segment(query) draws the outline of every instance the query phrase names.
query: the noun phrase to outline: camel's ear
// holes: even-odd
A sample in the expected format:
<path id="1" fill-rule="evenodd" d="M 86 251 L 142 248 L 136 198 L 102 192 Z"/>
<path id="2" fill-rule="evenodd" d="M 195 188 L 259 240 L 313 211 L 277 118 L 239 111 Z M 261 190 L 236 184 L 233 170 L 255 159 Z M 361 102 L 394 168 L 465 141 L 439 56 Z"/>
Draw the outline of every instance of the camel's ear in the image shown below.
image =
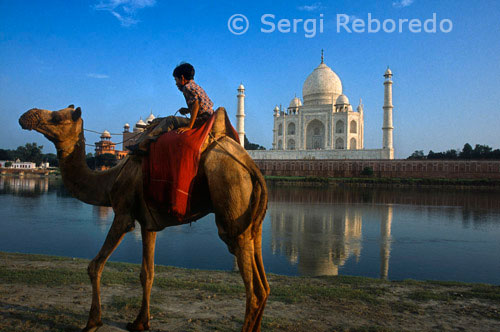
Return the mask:
<path id="1" fill-rule="evenodd" d="M 72 104 L 71 104 L 66 108 L 70 108 L 74 109 L 74 105 Z"/>
<path id="2" fill-rule="evenodd" d="M 77 121 L 81 116 L 81 108 L 79 107 L 75 109 L 72 113 L 72 119 L 73 121 Z"/>

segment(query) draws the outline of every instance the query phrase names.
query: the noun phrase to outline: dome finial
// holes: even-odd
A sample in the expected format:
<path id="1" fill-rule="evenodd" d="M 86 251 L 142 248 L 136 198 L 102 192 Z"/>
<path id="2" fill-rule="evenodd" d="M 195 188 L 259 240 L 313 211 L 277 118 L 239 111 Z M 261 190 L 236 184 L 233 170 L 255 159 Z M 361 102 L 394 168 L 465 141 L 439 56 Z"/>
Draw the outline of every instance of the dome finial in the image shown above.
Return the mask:
<path id="1" fill-rule="evenodd" d="M 321 53 L 321 64 L 325 63 L 324 62 L 324 51 L 322 48 Z"/>

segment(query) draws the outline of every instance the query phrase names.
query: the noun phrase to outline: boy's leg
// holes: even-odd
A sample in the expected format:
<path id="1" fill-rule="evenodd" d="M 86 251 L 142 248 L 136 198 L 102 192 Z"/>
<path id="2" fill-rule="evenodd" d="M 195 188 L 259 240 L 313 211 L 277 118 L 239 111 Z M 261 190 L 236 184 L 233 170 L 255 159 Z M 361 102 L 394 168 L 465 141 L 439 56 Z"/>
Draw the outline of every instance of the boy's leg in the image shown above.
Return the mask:
<path id="1" fill-rule="evenodd" d="M 175 129 L 182 127 L 188 126 L 190 122 L 189 118 L 174 116 L 170 116 L 162 118 L 158 118 L 148 127 L 146 129 L 143 133 L 137 140 L 137 143 L 133 145 L 128 147 L 131 151 L 132 154 L 137 154 L 139 155 L 146 154 L 148 151 L 150 143 L 157 140 L 162 134 Z"/>

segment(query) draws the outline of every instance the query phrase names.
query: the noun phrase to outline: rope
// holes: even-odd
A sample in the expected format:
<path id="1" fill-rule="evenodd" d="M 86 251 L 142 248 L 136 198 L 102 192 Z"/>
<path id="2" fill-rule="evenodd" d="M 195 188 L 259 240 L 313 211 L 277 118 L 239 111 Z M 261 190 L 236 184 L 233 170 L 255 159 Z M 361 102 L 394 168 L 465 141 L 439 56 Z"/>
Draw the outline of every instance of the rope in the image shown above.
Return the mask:
<path id="1" fill-rule="evenodd" d="M 98 134 L 102 134 L 102 132 L 94 131 L 95 130 L 85 129 L 84 127 L 84 131 L 90 132 Z M 110 133 L 110 135 L 116 136 L 121 135 L 123 134 L 121 133 Z"/>
<path id="2" fill-rule="evenodd" d="M 213 133 L 209 133 L 209 135 L 219 147 L 223 150 L 232 158 L 237 162 L 243 166 L 250 174 L 252 174 L 252 170 L 246 165 L 238 158 L 232 153 L 219 143 L 218 140 L 228 136 L 219 137 L 221 138 L 217 139 L 211 134 Z"/>
<path id="3" fill-rule="evenodd" d="M 136 133 L 127 139 L 123 141 L 114 144 L 120 144 L 125 143 L 136 138 L 138 136 L 144 132 L 138 132 Z M 102 134 L 102 132 L 94 131 L 96 130 L 86 129 L 85 128 L 82 130 L 89 132 L 98 134 Z M 110 133 L 110 135 L 115 136 L 119 136 L 124 134 L 122 133 Z M 95 145 L 86 144 L 86 146 L 90 146 L 95 147 Z M 179 110 L 175 112 L 174 115 L 175 117 L 179 111 Z M 184 115 L 187 119 L 187 115 L 185 113 Z"/>

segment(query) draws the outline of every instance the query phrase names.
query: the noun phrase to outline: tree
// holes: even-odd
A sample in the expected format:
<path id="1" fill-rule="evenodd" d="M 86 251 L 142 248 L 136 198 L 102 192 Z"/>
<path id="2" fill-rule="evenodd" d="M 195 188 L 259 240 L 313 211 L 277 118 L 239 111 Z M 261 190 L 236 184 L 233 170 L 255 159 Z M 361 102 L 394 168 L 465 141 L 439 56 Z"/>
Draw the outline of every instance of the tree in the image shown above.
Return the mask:
<path id="1" fill-rule="evenodd" d="M 487 159 L 492 151 L 492 148 L 486 145 L 484 145 L 476 144 L 476 145 L 473 151 L 472 150 L 472 155 L 473 159 Z"/>
<path id="2" fill-rule="evenodd" d="M 424 159 L 427 157 L 424 154 L 423 150 L 417 150 L 411 154 L 409 158 L 407 159 Z"/>
<path id="3" fill-rule="evenodd" d="M 462 151 L 459 155 L 460 158 L 463 159 L 470 159 L 472 158 L 472 154 L 473 150 L 471 145 L 468 143 L 466 143 L 463 148 Z"/>
<path id="4" fill-rule="evenodd" d="M 43 159 L 42 152 L 43 146 L 38 146 L 37 143 L 33 142 L 34 143 L 26 143 L 25 146 L 19 146 L 15 151 L 15 158 L 19 158 L 21 161 L 26 162 L 33 162 L 37 164 L 38 165 L 40 165 Z"/>
<path id="5" fill-rule="evenodd" d="M 454 149 L 453 149 L 446 151 L 444 154 L 444 158 L 450 160 L 458 159 L 458 155 L 459 155 L 458 151 Z"/>
<path id="6" fill-rule="evenodd" d="M 11 165 L 14 164 L 10 161 L 7 161 L 4 165 L 5 168 L 9 168 L 13 166 Z"/>
<path id="7" fill-rule="evenodd" d="M 106 154 L 101 154 L 95 157 L 95 162 L 97 167 L 103 167 L 101 166 L 111 167 L 116 165 L 118 161 L 118 160 L 115 154 L 105 153 Z"/>
<path id="8" fill-rule="evenodd" d="M 11 160 L 13 159 L 11 155 L 11 150 L 8 150 L 0 149 L 0 160 Z"/>
<path id="9" fill-rule="evenodd" d="M 93 170 L 95 170 L 96 166 L 96 160 L 92 153 L 87 153 L 86 156 L 86 162 L 89 168 Z"/>
<path id="10" fill-rule="evenodd" d="M 259 145 L 254 143 L 251 143 L 247 138 L 245 134 L 244 139 L 244 148 L 247 150 L 266 150 L 265 147 Z"/>
<path id="11" fill-rule="evenodd" d="M 57 154 L 50 153 L 46 153 L 48 154 L 44 154 L 43 157 L 44 162 L 48 162 L 51 168 L 52 167 L 58 167 L 59 165 L 59 161 L 56 155 Z"/>

